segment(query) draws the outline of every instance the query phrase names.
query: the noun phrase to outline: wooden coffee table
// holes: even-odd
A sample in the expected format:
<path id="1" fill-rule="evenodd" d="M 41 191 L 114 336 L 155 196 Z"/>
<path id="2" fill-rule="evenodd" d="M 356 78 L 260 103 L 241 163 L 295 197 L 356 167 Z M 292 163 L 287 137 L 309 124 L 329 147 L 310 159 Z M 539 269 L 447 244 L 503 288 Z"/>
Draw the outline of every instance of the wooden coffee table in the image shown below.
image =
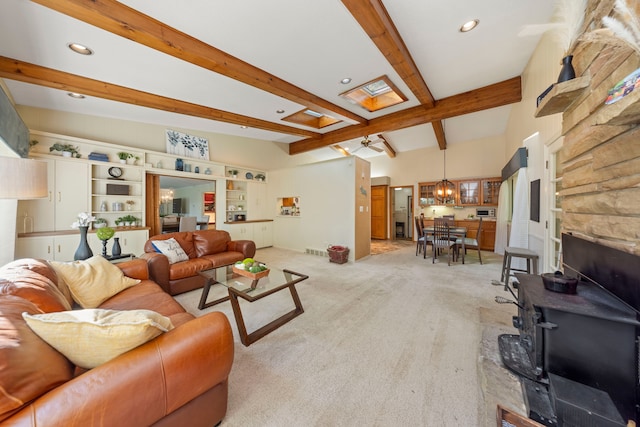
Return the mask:
<path id="1" fill-rule="evenodd" d="M 225 301 L 230 300 L 241 341 L 244 345 L 248 346 L 304 312 L 300 299 L 295 286 L 299 282 L 306 280 L 309 276 L 284 269 L 271 268 L 268 276 L 258 280 L 257 284 L 250 278 L 233 273 L 231 265 L 198 272 L 200 275 L 206 278 L 198 308 L 203 309 Z M 248 334 L 238 299 L 239 297 L 251 303 L 288 288 L 290 292 L 294 303 L 294 309 L 252 332 Z M 228 290 L 228 296 L 209 302 L 207 300 L 210 288 L 217 284 L 225 286 Z"/>

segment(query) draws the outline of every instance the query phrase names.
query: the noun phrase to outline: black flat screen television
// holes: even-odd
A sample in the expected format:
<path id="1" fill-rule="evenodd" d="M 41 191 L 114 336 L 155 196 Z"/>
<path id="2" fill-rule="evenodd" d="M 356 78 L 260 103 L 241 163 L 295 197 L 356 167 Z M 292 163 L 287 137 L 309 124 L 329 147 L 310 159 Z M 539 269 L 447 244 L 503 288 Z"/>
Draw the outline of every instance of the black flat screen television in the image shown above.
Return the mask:
<path id="1" fill-rule="evenodd" d="M 176 214 L 180 214 L 184 213 L 184 199 L 180 198 L 174 198 L 173 200 L 173 204 L 172 213 Z"/>

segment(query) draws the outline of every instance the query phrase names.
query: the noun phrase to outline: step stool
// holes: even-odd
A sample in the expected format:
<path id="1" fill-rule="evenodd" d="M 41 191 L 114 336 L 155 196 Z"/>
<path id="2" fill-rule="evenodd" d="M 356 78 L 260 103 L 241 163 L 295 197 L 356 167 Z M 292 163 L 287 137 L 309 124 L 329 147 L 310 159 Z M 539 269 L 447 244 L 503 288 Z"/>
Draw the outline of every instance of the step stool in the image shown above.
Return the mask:
<path id="1" fill-rule="evenodd" d="M 501 282 L 507 284 L 512 271 L 525 272 L 529 274 L 538 274 L 538 254 L 526 248 L 506 247 L 503 262 Z M 511 268 L 511 262 L 514 257 L 519 258 L 525 258 L 527 263 L 526 270 Z M 533 271 L 531 268 L 533 265 Z"/>

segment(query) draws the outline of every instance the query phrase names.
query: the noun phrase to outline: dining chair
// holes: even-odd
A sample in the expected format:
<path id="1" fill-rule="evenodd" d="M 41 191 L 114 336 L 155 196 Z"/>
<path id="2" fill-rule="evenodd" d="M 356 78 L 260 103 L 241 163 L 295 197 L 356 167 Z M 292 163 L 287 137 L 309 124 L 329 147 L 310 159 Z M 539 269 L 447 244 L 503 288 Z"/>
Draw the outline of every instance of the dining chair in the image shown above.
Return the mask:
<path id="1" fill-rule="evenodd" d="M 466 237 L 464 238 L 459 238 L 456 240 L 456 244 L 459 248 L 463 243 L 463 239 L 464 240 L 465 256 L 466 254 L 466 250 L 470 248 L 477 249 L 479 258 L 480 264 L 482 264 L 482 260 L 480 247 L 481 243 L 482 221 L 482 217 L 479 218 L 478 226 L 475 238 Z M 464 262 L 464 255 L 463 257 L 463 264 Z"/>
<path id="2" fill-rule="evenodd" d="M 186 216 L 184 217 L 180 217 L 179 230 L 180 232 L 187 231 L 195 231 L 197 228 L 197 217 L 193 216 Z"/>
<path id="3" fill-rule="evenodd" d="M 416 245 L 416 256 L 422 251 L 423 247 L 425 244 L 425 238 L 424 229 L 421 225 L 420 217 L 416 216 L 414 218 L 416 229 L 417 235 L 418 237 Z"/>
<path id="4" fill-rule="evenodd" d="M 449 220 L 442 218 L 434 218 L 434 230 L 432 246 L 433 246 L 433 253 L 432 262 L 434 264 L 439 250 L 447 249 L 447 256 L 448 264 L 450 267 L 452 250 L 456 244 L 456 240 L 451 240 Z"/>

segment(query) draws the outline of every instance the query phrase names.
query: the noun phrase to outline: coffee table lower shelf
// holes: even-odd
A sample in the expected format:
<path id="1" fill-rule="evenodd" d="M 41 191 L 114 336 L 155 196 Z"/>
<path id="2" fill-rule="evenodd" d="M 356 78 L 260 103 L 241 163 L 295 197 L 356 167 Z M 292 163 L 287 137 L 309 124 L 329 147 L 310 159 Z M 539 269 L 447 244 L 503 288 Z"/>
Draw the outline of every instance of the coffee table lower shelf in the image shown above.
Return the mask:
<path id="1" fill-rule="evenodd" d="M 236 280 L 239 276 L 235 275 L 228 280 L 217 280 L 215 269 L 199 272 L 206 280 L 198 307 L 201 310 L 226 301 L 230 300 L 242 345 L 248 346 L 275 330 L 304 312 L 302 304 L 295 285 L 308 278 L 308 276 L 288 270 L 273 269 L 270 275 L 269 284 L 263 288 L 257 287 L 255 283 L 238 288 L 234 286 L 243 283 Z M 289 289 L 295 308 L 254 331 L 249 334 L 247 330 L 238 298 L 241 298 L 251 303 L 288 288 Z M 207 302 L 210 287 L 216 284 L 220 284 L 228 288 L 228 296 Z M 274 285 L 271 281 L 277 282 L 280 276 L 284 277 L 285 283 Z"/>

